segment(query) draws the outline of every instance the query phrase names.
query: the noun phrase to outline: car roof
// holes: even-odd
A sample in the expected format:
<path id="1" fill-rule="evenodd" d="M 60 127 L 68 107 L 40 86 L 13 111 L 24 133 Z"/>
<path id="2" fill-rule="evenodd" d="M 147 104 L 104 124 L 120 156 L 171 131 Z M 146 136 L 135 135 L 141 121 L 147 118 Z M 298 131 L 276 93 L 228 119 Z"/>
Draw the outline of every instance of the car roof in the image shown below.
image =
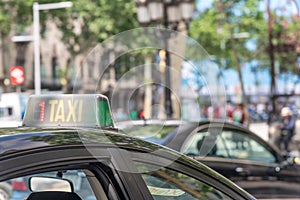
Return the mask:
<path id="1" fill-rule="evenodd" d="M 23 128 L 21 127 L 17 129 L 0 129 L 0 158 L 9 157 L 19 153 L 33 150 L 44 149 L 48 147 L 53 147 L 68 148 L 71 146 L 79 146 L 86 147 L 86 145 L 97 145 L 104 148 L 112 147 L 125 149 L 145 153 L 158 153 L 172 159 L 176 156 L 179 161 L 184 161 L 193 167 L 200 169 L 204 172 L 227 182 L 227 180 L 203 164 L 173 150 L 135 137 L 132 137 L 112 131 L 100 129 L 82 128 L 30 128 Z"/>
<path id="2" fill-rule="evenodd" d="M 0 152 L 0 156 L 8 152 L 25 150 L 33 148 L 38 148 L 50 146 L 56 146 L 79 145 L 89 144 L 108 145 L 117 145 L 125 147 L 129 147 L 139 149 L 144 149 L 153 148 L 153 145 L 147 144 L 148 142 L 132 137 L 126 136 L 118 132 L 113 129 L 109 130 L 102 129 L 86 128 L 71 128 L 66 127 L 60 128 L 40 128 L 20 127 L 16 129 L 4 128 L 0 128 L 0 141 L 1 147 Z M 92 139 L 88 137 L 92 135 L 96 135 L 97 137 Z"/>

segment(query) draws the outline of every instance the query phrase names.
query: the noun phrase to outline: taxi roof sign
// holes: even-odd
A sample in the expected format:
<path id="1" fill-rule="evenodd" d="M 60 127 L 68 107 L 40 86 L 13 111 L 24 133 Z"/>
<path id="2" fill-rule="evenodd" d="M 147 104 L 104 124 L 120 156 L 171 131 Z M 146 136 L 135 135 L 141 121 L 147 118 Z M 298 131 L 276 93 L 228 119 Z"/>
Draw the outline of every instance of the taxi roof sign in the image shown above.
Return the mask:
<path id="1" fill-rule="evenodd" d="M 108 99 L 106 96 L 98 94 L 63 94 L 55 95 L 34 95 L 30 96 L 28 101 L 26 110 L 23 122 L 23 126 L 32 127 L 55 127 L 59 126 L 68 127 L 99 127 L 114 128 L 114 124 L 112 118 L 111 112 Z"/>

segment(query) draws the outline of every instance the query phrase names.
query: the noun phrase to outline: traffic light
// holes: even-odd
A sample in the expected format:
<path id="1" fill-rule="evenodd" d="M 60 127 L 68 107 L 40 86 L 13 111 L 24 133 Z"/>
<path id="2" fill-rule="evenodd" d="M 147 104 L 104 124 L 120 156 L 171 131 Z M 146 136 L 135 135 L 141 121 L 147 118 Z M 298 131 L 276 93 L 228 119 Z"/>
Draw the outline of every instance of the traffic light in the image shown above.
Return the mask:
<path id="1" fill-rule="evenodd" d="M 165 72 L 166 66 L 166 58 L 167 60 L 166 51 L 164 50 L 159 50 L 159 62 L 160 72 L 163 73 Z"/>

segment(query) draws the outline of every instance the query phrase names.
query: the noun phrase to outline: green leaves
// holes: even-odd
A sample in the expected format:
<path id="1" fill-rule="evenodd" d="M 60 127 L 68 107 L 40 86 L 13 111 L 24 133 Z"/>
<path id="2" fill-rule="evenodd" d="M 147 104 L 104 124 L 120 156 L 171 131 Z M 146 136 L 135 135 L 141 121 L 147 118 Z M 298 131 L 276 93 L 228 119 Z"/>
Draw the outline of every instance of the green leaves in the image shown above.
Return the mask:
<path id="1" fill-rule="evenodd" d="M 31 0 L 19 0 L 17 1 L 7 0 L 5 1 L 0 1 L 0 30 L 1 34 L 5 36 L 10 32 L 12 28 L 16 25 L 16 32 L 18 33 L 31 23 L 32 23 L 32 5 L 33 1 Z"/>
<path id="2" fill-rule="evenodd" d="M 63 33 L 63 39 L 73 53 L 85 52 L 90 47 L 96 46 L 95 44 L 123 31 L 138 27 L 135 0 L 116 0 L 112 1 L 108 0 L 72 0 L 73 6 L 70 8 L 47 10 L 40 11 L 40 19 L 41 27 L 44 27 L 45 21 L 49 19 L 55 22 Z M 25 27 L 27 27 L 33 23 L 32 8 L 34 0 L 6 0 L 4 1 L 0 1 L 0 32 L 4 35 L 6 35 L 14 28 L 17 34 L 22 34 Z M 38 0 L 39 4 L 54 3 L 53 0 Z"/>
<path id="3" fill-rule="evenodd" d="M 260 10 L 259 1 L 257 0 L 244 0 L 240 1 L 226 0 L 222 0 L 222 4 L 216 0 L 214 2 L 212 7 L 199 14 L 192 22 L 190 28 L 190 36 L 198 41 L 209 54 L 214 56 L 218 60 L 225 58 L 229 60 L 230 66 L 226 66 L 235 68 L 232 50 L 230 40 L 230 29 L 232 29 L 234 34 L 245 32 L 251 35 L 247 38 L 234 38 L 239 55 L 244 61 L 257 58 L 257 55 L 261 55 L 261 53 L 254 52 L 247 48 L 246 43 L 249 42 L 255 43 L 257 42 L 256 38 L 265 42 L 266 38 L 267 28 L 263 10 Z M 226 17 L 230 23 L 228 27 L 226 24 Z M 255 50 L 259 51 L 262 50 L 258 48 Z"/>
<path id="4" fill-rule="evenodd" d="M 60 27 L 64 34 L 64 39 L 68 40 L 72 39 L 77 44 L 71 44 L 69 47 L 72 52 L 77 53 L 76 49 L 71 48 L 77 45 L 81 46 L 80 52 L 85 51 L 87 47 L 92 47 L 99 42 L 101 42 L 110 37 L 123 31 L 138 27 L 138 23 L 136 18 L 136 14 L 135 1 L 133 0 L 120 1 L 120 0 L 113 1 L 105 0 L 74 0 L 72 9 L 68 10 L 73 14 L 69 14 L 69 18 L 71 16 L 72 20 L 67 20 L 68 18 L 59 17 L 62 21 L 62 25 Z M 74 34 L 74 20 L 76 24 L 76 20 L 82 21 L 81 27 L 82 31 L 80 34 Z"/>

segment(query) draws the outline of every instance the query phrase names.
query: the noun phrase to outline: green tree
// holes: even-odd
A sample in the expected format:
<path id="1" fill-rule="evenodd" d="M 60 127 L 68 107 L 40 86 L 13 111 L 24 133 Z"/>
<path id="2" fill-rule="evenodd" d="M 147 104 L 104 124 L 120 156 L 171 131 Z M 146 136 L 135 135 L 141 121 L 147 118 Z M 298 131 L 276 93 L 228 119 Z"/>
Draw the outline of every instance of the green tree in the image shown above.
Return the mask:
<path id="1" fill-rule="evenodd" d="M 21 33 L 24 29 L 27 26 L 32 23 L 32 8 L 33 0 L 20 0 L 16 1 L 12 0 L 3 0 L 5 1 L 0 1 L 0 29 L 1 35 L 6 36 L 9 34 L 12 29 L 14 29 L 17 33 Z"/>
<path id="2" fill-rule="evenodd" d="M 58 24 L 63 33 L 63 37 L 71 52 L 75 54 L 85 52 L 89 49 L 94 47 L 98 43 L 103 41 L 106 39 L 123 31 L 138 27 L 138 23 L 136 15 L 136 6 L 134 0 L 118 0 L 114 1 L 104 0 L 73 0 L 73 7 L 66 12 L 60 12 L 56 11 L 55 15 L 53 15 L 58 22 Z"/>
<path id="3" fill-rule="evenodd" d="M 63 34 L 63 40 L 67 46 L 73 58 L 79 54 L 85 55 L 99 43 L 121 32 L 138 27 L 138 23 L 136 15 L 136 9 L 135 0 L 118 0 L 114 1 L 104 0 L 73 0 L 73 6 L 65 11 L 59 10 L 54 10 L 51 13 L 52 20 L 56 22 Z M 114 46 L 112 49 L 108 49 L 108 51 L 115 51 Z M 117 74 L 119 69 L 114 69 Z M 70 73 L 65 76 L 70 77 Z"/>
<path id="4" fill-rule="evenodd" d="M 254 58 L 259 59 L 259 57 L 263 57 L 262 53 L 265 49 L 257 46 L 256 50 L 249 49 L 246 44 L 250 42 L 254 45 L 258 44 L 257 40 L 265 41 L 267 37 L 266 29 L 266 21 L 264 17 L 264 11 L 259 9 L 260 0 L 215 0 L 212 7 L 207 9 L 202 12 L 199 12 L 192 22 L 190 28 L 190 36 L 198 41 L 200 45 L 202 45 L 204 49 L 218 61 L 220 65 L 223 58 L 226 58 L 228 63 L 225 67 L 237 68 L 237 66 L 232 49 L 232 44 L 230 40 L 231 34 L 232 32 L 239 57 L 243 62 L 251 60 Z M 245 38 L 238 38 L 238 33 L 245 33 L 249 33 L 249 37 Z"/>
<path id="5" fill-rule="evenodd" d="M 246 97 L 241 70 L 242 63 L 254 59 L 259 59 L 258 57 L 263 54 L 258 53 L 260 49 L 256 47 L 255 51 L 247 47 L 247 42 L 256 43 L 256 38 L 261 38 L 266 36 L 262 34 L 266 28 L 263 24 L 266 24 L 262 10 L 259 10 L 259 5 L 260 1 L 256 0 L 215 0 L 212 7 L 199 14 L 197 18 L 191 23 L 191 36 L 197 40 L 208 52 L 209 54 L 214 56 L 219 65 L 223 67 L 229 67 L 237 69 L 238 73 L 241 92 L 241 100 L 246 108 L 248 103 Z M 263 48 L 262 52 L 264 52 Z"/>
<path id="6" fill-rule="evenodd" d="M 41 37 L 46 37 L 47 31 L 45 21 L 50 20 L 56 24 L 62 33 L 62 38 L 72 55 L 71 64 L 74 57 L 79 54 L 86 54 L 99 43 L 112 36 L 124 31 L 135 28 L 139 25 L 137 21 L 135 0 L 118 0 L 114 1 L 104 0 L 70 0 L 74 3 L 71 8 L 44 10 L 39 13 L 41 32 Z M 5 37 L 3 40 L 7 41 L 11 39 L 6 37 L 9 34 L 11 30 L 15 30 L 17 35 L 21 35 L 25 27 L 32 24 L 33 19 L 32 17 L 34 0 L 7 0 L 5 1 L 0 1 L 0 32 L 2 37 Z M 39 0 L 38 3 L 43 4 L 60 2 L 59 0 L 55 1 L 51 0 Z M 7 52 L 5 47 L 1 49 Z M 71 74 L 66 74 L 64 78 L 65 78 Z"/>
<path id="7" fill-rule="evenodd" d="M 231 67 L 236 68 L 239 72 L 239 62 L 244 62 L 252 60 L 256 60 L 260 62 L 263 67 L 269 66 L 272 78 L 270 91 L 273 107 L 276 112 L 275 101 L 278 96 L 276 89 L 276 84 L 275 61 L 280 65 L 280 72 L 285 72 L 292 71 L 299 74 L 299 70 L 297 64 L 297 58 L 300 52 L 299 23 L 299 7 L 296 0 L 287 0 L 282 2 L 280 7 L 271 0 L 266 1 L 258 0 L 215 0 L 212 7 L 204 11 L 199 13 L 195 20 L 191 23 L 191 36 L 197 40 L 205 49 L 218 60 L 221 67 L 221 60 L 225 57 L 228 61 L 226 67 Z M 245 32 L 250 34 L 250 38 L 237 39 L 234 34 Z M 297 9 L 297 13 L 291 11 L 291 5 Z M 246 43 L 252 44 L 252 49 L 247 48 Z M 285 95 L 290 96 L 293 94 L 286 94 Z M 266 60 L 269 63 L 266 66 Z"/>
<path id="8" fill-rule="evenodd" d="M 32 3 L 32 0 L 20 0 L 16 1 L 10 0 L 4 0 L 0 2 L 0 40 L 1 58 L 2 62 L 0 64 L 0 85 L 6 93 L 6 87 L 3 87 L 3 82 L 4 78 L 8 76 L 8 70 L 5 68 L 11 64 L 10 62 L 12 58 L 11 51 L 13 48 L 11 40 L 9 34 L 13 29 L 17 34 L 21 34 L 25 27 L 32 23 L 32 11 L 31 7 Z"/>
<path id="9" fill-rule="evenodd" d="M 55 22 L 63 33 L 63 37 L 72 52 L 76 53 L 85 51 L 87 47 L 92 47 L 99 42 L 101 42 L 111 36 L 130 29 L 138 27 L 138 24 L 136 14 L 136 6 L 134 0 L 118 0 L 114 1 L 104 0 L 73 0 L 73 7 L 66 9 L 62 9 L 46 10 L 40 13 L 40 22 L 42 26 L 41 30 L 42 36 L 45 30 L 45 20 L 51 20 Z M 32 8 L 34 0 L 7 0 L 3 1 L 0 1 L 0 33 L 6 36 L 12 29 L 16 30 L 17 34 L 21 34 L 25 27 L 32 24 Z M 38 4 L 55 3 L 53 0 L 39 0 Z M 80 31 L 76 30 L 76 26 L 80 25 Z"/>

